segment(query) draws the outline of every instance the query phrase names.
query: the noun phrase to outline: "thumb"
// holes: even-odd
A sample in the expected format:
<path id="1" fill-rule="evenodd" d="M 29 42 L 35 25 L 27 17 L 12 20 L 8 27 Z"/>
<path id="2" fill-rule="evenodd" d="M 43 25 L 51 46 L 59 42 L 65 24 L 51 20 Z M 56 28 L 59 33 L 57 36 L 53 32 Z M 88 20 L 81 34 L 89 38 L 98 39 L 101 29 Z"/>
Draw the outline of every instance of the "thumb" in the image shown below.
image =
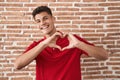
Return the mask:
<path id="1" fill-rule="evenodd" d="M 72 47 L 68 46 L 63 48 L 62 47 L 62 51 L 66 49 L 70 49 Z"/>
<path id="2" fill-rule="evenodd" d="M 61 47 L 57 45 L 54 45 L 54 47 L 59 49 L 61 52 Z"/>

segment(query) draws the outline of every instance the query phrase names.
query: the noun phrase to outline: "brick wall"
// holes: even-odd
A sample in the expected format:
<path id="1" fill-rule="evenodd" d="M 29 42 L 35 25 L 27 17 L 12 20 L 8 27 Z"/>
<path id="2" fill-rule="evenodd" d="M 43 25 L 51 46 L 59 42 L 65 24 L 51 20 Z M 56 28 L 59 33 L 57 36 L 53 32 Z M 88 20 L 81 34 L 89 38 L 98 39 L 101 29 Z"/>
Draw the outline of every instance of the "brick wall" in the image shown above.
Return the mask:
<path id="1" fill-rule="evenodd" d="M 67 32 L 75 33 L 83 37 L 89 41 L 97 45 L 98 46 L 103 46 L 109 53 L 109 59 L 105 61 L 99 61 L 91 57 L 87 58 L 87 57 L 81 59 L 82 71 L 82 79 L 85 80 L 120 80 L 120 0 L 0 0 L 0 80 L 35 80 L 35 61 L 34 61 L 28 66 L 27 66 L 21 70 L 15 70 L 13 66 L 13 63 L 16 57 L 22 53 L 25 49 L 33 40 L 39 40 L 42 36 L 42 35 L 32 18 L 31 13 L 34 8 L 41 5 L 46 5 L 50 7 L 53 11 L 53 13 L 56 18 L 56 26 L 58 30 L 61 30 Z"/>

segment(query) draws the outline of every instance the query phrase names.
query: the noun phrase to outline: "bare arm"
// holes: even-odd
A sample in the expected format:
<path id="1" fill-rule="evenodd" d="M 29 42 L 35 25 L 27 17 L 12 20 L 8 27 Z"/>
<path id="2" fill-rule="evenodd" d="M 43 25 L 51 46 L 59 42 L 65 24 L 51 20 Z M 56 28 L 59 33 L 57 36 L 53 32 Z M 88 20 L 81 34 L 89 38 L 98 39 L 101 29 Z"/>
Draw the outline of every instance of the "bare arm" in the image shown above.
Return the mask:
<path id="1" fill-rule="evenodd" d="M 43 43 L 41 43 L 39 44 L 27 52 L 23 54 L 18 57 L 17 58 L 14 65 L 16 69 L 20 69 L 24 67 L 34 60 L 37 55 L 45 48 L 45 44 Z"/>
<path id="2" fill-rule="evenodd" d="M 58 35 L 60 35 L 60 34 L 56 32 L 55 34 L 48 38 L 43 41 L 36 46 L 30 50 L 23 54 L 18 57 L 17 58 L 15 61 L 14 66 L 16 69 L 20 69 L 24 67 L 34 60 L 38 55 L 39 53 L 40 55 L 40 53 L 45 47 L 49 45 L 52 40 Z M 53 46 L 55 46 L 54 44 Z M 58 47 L 57 45 L 56 47 Z"/>
<path id="3" fill-rule="evenodd" d="M 108 54 L 106 50 L 102 48 L 95 46 L 90 45 L 83 42 L 79 40 L 74 36 L 71 34 L 70 35 L 69 33 L 68 38 L 70 42 L 69 46 L 66 47 L 62 50 L 66 49 L 76 47 L 82 50 L 83 50 L 88 53 L 88 55 L 96 58 L 97 59 L 102 60 L 106 60 L 108 58 Z"/>
<path id="4" fill-rule="evenodd" d="M 102 60 L 106 60 L 108 58 L 108 54 L 106 50 L 103 48 L 102 48 L 95 46 L 90 45 L 83 42 L 79 41 L 78 45 L 76 47 L 83 50 L 87 52 L 89 56 L 95 57 L 97 59 Z"/>

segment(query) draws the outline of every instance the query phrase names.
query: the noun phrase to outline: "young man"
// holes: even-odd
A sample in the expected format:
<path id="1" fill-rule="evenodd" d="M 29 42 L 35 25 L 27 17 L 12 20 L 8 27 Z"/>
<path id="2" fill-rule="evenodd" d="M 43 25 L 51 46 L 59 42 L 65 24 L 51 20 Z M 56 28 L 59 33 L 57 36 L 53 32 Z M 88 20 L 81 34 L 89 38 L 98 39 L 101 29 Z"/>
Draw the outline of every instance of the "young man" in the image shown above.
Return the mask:
<path id="1" fill-rule="evenodd" d="M 32 14 L 35 21 L 39 26 L 40 30 L 45 34 L 44 38 L 38 41 L 34 41 L 26 50 L 23 54 L 16 59 L 15 63 L 15 67 L 16 69 L 20 69 L 27 65 L 34 60 L 36 60 L 36 80 L 81 80 L 81 76 L 80 59 L 81 55 L 85 55 L 83 54 L 90 56 L 97 58 L 95 59 L 106 60 L 108 57 L 108 55 L 106 51 L 102 48 L 97 47 L 83 39 L 76 35 L 68 34 L 65 35 L 61 32 L 56 30 L 54 23 L 55 20 L 50 9 L 46 6 L 40 6 L 35 9 Z"/>

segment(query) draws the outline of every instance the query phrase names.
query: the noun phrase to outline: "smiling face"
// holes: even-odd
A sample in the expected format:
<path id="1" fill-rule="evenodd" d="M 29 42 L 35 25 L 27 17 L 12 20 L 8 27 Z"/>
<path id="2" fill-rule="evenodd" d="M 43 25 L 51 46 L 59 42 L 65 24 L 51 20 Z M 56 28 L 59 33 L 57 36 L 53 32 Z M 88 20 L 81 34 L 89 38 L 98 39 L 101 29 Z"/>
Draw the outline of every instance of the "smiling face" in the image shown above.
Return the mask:
<path id="1" fill-rule="evenodd" d="M 56 32 L 56 29 L 54 25 L 54 21 L 55 21 L 54 17 L 49 14 L 46 12 L 42 12 L 38 14 L 35 16 L 35 21 L 38 25 L 41 31 L 46 35 L 50 36 Z"/>

